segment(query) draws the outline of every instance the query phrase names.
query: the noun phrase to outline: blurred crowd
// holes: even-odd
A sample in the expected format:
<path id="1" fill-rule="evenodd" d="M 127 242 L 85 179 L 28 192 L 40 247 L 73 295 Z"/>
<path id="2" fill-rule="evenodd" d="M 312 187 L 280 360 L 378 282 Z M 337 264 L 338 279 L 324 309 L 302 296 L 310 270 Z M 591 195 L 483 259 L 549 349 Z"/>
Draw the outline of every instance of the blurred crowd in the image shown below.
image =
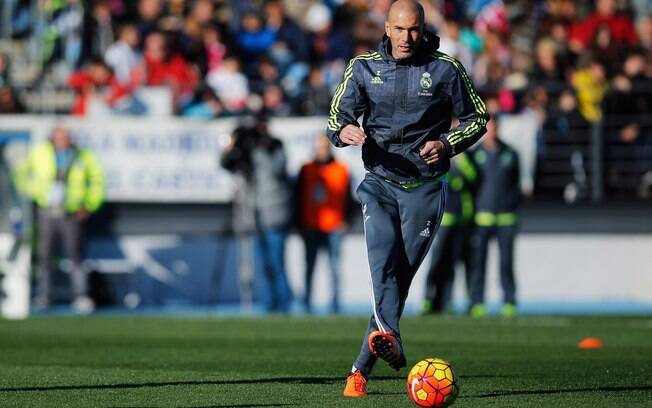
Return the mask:
<path id="1" fill-rule="evenodd" d="M 262 111 L 275 116 L 325 114 L 328 110 L 331 92 L 341 77 L 346 62 L 351 56 L 372 46 L 382 36 L 382 23 L 389 1 L 377 1 L 371 14 L 366 1 L 354 1 L 345 3 L 286 1 L 145 0 L 132 1 L 114 0 L 81 1 L 77 0 L 48 0 L 39 2 L 39 20 L 26 23 L 25 19 L 33 19 L 33 1 L 10 2 L 14 37 L 37 38 L 41 44 L 40 61 L 45 71 L 54 71 L 53 79 L 59 86 L 75 88 L 77 96 L 71 110 L 76 116 L 109 110 L 113 113 L 144 114 L 152 101 L 140 91 L 149 87 L 165 87 L 171 92 L 172 112 L 180 116 L 208 118 L 240 114 L 244 111 Z"/>
<path id="2" fill-rule="evenodd" d="M 69 112 L 76 115 L 164 113 L 206 119 L 258 112 L 271 116 L 322 115 L 328 112 L 330 98 L 350 57 L 375 47 L 384 32 L 384 19 L 392 0 L 167 0 L 12 0 L 3 2 L 3 21 L 10 21 L 10 29 L 2 32 L 16 39 L 30 39 L 38 45 L 42 76 L 58 87 L 75 89 L 75 97 Z M 501 131 L 523 154 L 522 188 L 529 195 L 535 184 L 573 187 L 563 193 L 570 200 L 588 194 L 590 129 L 594 123 L 604 125 L 607 185 L 620 186 L 630 182 L 636 189 L 652 168 L 652 124 L 646 115 L 652 108 L 652 6 L 649 0 L 424 0 L 427 27 L 441 37 L 441 51 L 458 58 L 469 72 L 492 112 L 510 114 L 516 121 L 505 120 Z M 0 113 L 29 111 L 7 78 L 11 61 L 0 55 Z M 572 180 L 556 180 L 562 166 Z M 545 176 L 542 184 L 535 178 Z"/>
<path id="3" fill-rule="evenodd" d="M 134 114 L 145 113 L 145 104 L 125 99 L 145 86 L 163 86 L 171 90 L 176 115 L 210 117 L 238 114 L 246 110 L 263 110 L 272 115 L 306 115 L 327 113 L 329 99 L 349 58 L 376 46 L 384 31 L 384 18 L 392 0 L 327 0 L 321 1 L 267 0 L 226 1 L 222 0 L 42 0 L 35 6 L 33 1 L 5 1 L 4 10 L 10 17 L 12 37 L 39 39 L 41 63 L 44 68 L 59 67 L 59 85 L 76 89 L 78 96 L 71 110 L 75 115 L 87 115 L 92 97 L 98 97 L 112 109 Z M 459 59 L 471 74 L 482 94 L 497 96 L 495 110 L 514 112 L 523 104 L 538 109 L 568 110 L 568 94 L 575 95 L 582 120 L 599 121 L 604 110 L 618 110 L 615 105 L 602 101 L 639 88 L 639 83 L 652 75 L 648 59 L 652 50 L 652 9 L 648 1 L 492 0 L 424 0 L 428 28 L 441 36 L 441 50 Z M 619 106 L 620 110 L 646 112 L 645 101 L 635 101 L 631 107 Z M 0 81 L 7 81 L 7 57 L 0 59 Z M 548 101 L 546 92 L 554 94 L 556 100 Z"/>

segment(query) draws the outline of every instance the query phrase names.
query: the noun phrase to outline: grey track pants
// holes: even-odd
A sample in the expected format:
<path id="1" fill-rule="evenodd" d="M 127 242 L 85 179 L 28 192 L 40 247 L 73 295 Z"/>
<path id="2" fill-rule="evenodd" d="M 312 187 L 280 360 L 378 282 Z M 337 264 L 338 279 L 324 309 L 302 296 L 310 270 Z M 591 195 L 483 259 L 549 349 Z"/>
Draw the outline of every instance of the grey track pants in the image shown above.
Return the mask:
<path id="1" fill-rule="evenodd" d="M 72 263 L 71 279 L 73 296 L 87 295 L 88 286 L 86 273 L 81 269 L 81 250 L 80 246 L 81 234 L 81 223 L 72 214 L 56 215 L 45 209 L 38 209 L 38 271 L 39 275 L 38 296 L 43 299 L 49 300 L 51 295 L 51 276 L 54 265 L 55 249 L 60 239 L 65 255 Z"/>
<path id="2" fill-rule="evenodd" d="M 391 333 L 400 340 L 399 321 L 403 311 L 411 282 L 428 251 L 442 218 L 445 204 L 446 183 L 438 181 L 428 182 L 421 186 L 408 190 L 369 172 L 358 188 L 357 192 L 362 204 L 372 292 L 373 314 L 364 337 L 360 353 L 354 364 L 355 368 L 359 369 L 366 375 L 370 374 L 376 359 L 369 350 L 367 338 L 370 332 L 378 330 Z"/>
<path id="3" fill-rule="evenodd" d="M 504 303 L 516 304 L 516 285 L 514 273 L 514 244 L 517 231 L 517 225 L 511 225 L 509 226 L 477 227 L 472 237 L 471 279 L 470 283 L 471 301 L 472 305 L 479 304 L 483 304 L 485 299 L 486 269 L 488 246 L 490 240 L 494 235 L 497 240 L 499 250 L 500 260 L 499 266 L 501 283 L 503 291 L 503 299 Z"/>

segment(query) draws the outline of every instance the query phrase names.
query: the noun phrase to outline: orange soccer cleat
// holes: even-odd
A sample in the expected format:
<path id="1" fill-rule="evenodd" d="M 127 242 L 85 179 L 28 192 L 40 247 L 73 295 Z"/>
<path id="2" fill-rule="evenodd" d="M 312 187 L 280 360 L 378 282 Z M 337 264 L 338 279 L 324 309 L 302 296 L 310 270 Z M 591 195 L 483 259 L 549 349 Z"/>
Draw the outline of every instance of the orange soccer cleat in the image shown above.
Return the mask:
<path id="1" fill-rule="evenodd" d="M 348 397 L 357 398 L 366 397 L 366 387 L 367 381 L 365 377 L 360 370 L 356 370 L 348 376 L 346 380 L 346 384 L 343 392 L 343 396 Z"/>
<path id="2" fill-rule="evenodd" d="M 400 344 L 396 337 L 389 333 L 375 331 L 369 334 L 369 347 L 371 351 L 375 356 L 380 358 L 387 362 L 390 366 L 397 371 L 406 366 L 406 360 L 403 354 L 401 345 Z"/>

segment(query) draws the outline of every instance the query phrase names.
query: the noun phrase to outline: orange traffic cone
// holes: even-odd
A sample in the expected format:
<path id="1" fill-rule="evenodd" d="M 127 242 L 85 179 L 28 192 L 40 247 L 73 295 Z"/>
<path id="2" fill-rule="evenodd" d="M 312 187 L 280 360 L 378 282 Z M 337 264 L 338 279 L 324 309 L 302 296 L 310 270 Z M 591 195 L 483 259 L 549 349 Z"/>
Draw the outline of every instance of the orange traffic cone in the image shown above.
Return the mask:
<path id="1" fill-rule="evenodd" d="M 578 343 L 578 348 L 581 349 L 601 349 L 603 346 L 603 342 L 599 338 L 593 337 L 589 337 L 582 340 Z"/>

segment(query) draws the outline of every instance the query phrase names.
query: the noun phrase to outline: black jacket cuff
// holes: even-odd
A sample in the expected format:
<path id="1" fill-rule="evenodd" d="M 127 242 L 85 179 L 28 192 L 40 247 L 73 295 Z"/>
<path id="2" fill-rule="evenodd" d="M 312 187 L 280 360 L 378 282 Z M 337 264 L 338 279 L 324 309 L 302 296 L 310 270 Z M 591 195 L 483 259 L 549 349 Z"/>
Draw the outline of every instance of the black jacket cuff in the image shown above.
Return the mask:
<path id="1" fill-rule="evenodd" d="M 444 145 L 446 153 L 449 158 L 453 156 L 454 155 L 454 151 L 453 147 L 450 143 L 446 138 L 439 139 Z"/>

